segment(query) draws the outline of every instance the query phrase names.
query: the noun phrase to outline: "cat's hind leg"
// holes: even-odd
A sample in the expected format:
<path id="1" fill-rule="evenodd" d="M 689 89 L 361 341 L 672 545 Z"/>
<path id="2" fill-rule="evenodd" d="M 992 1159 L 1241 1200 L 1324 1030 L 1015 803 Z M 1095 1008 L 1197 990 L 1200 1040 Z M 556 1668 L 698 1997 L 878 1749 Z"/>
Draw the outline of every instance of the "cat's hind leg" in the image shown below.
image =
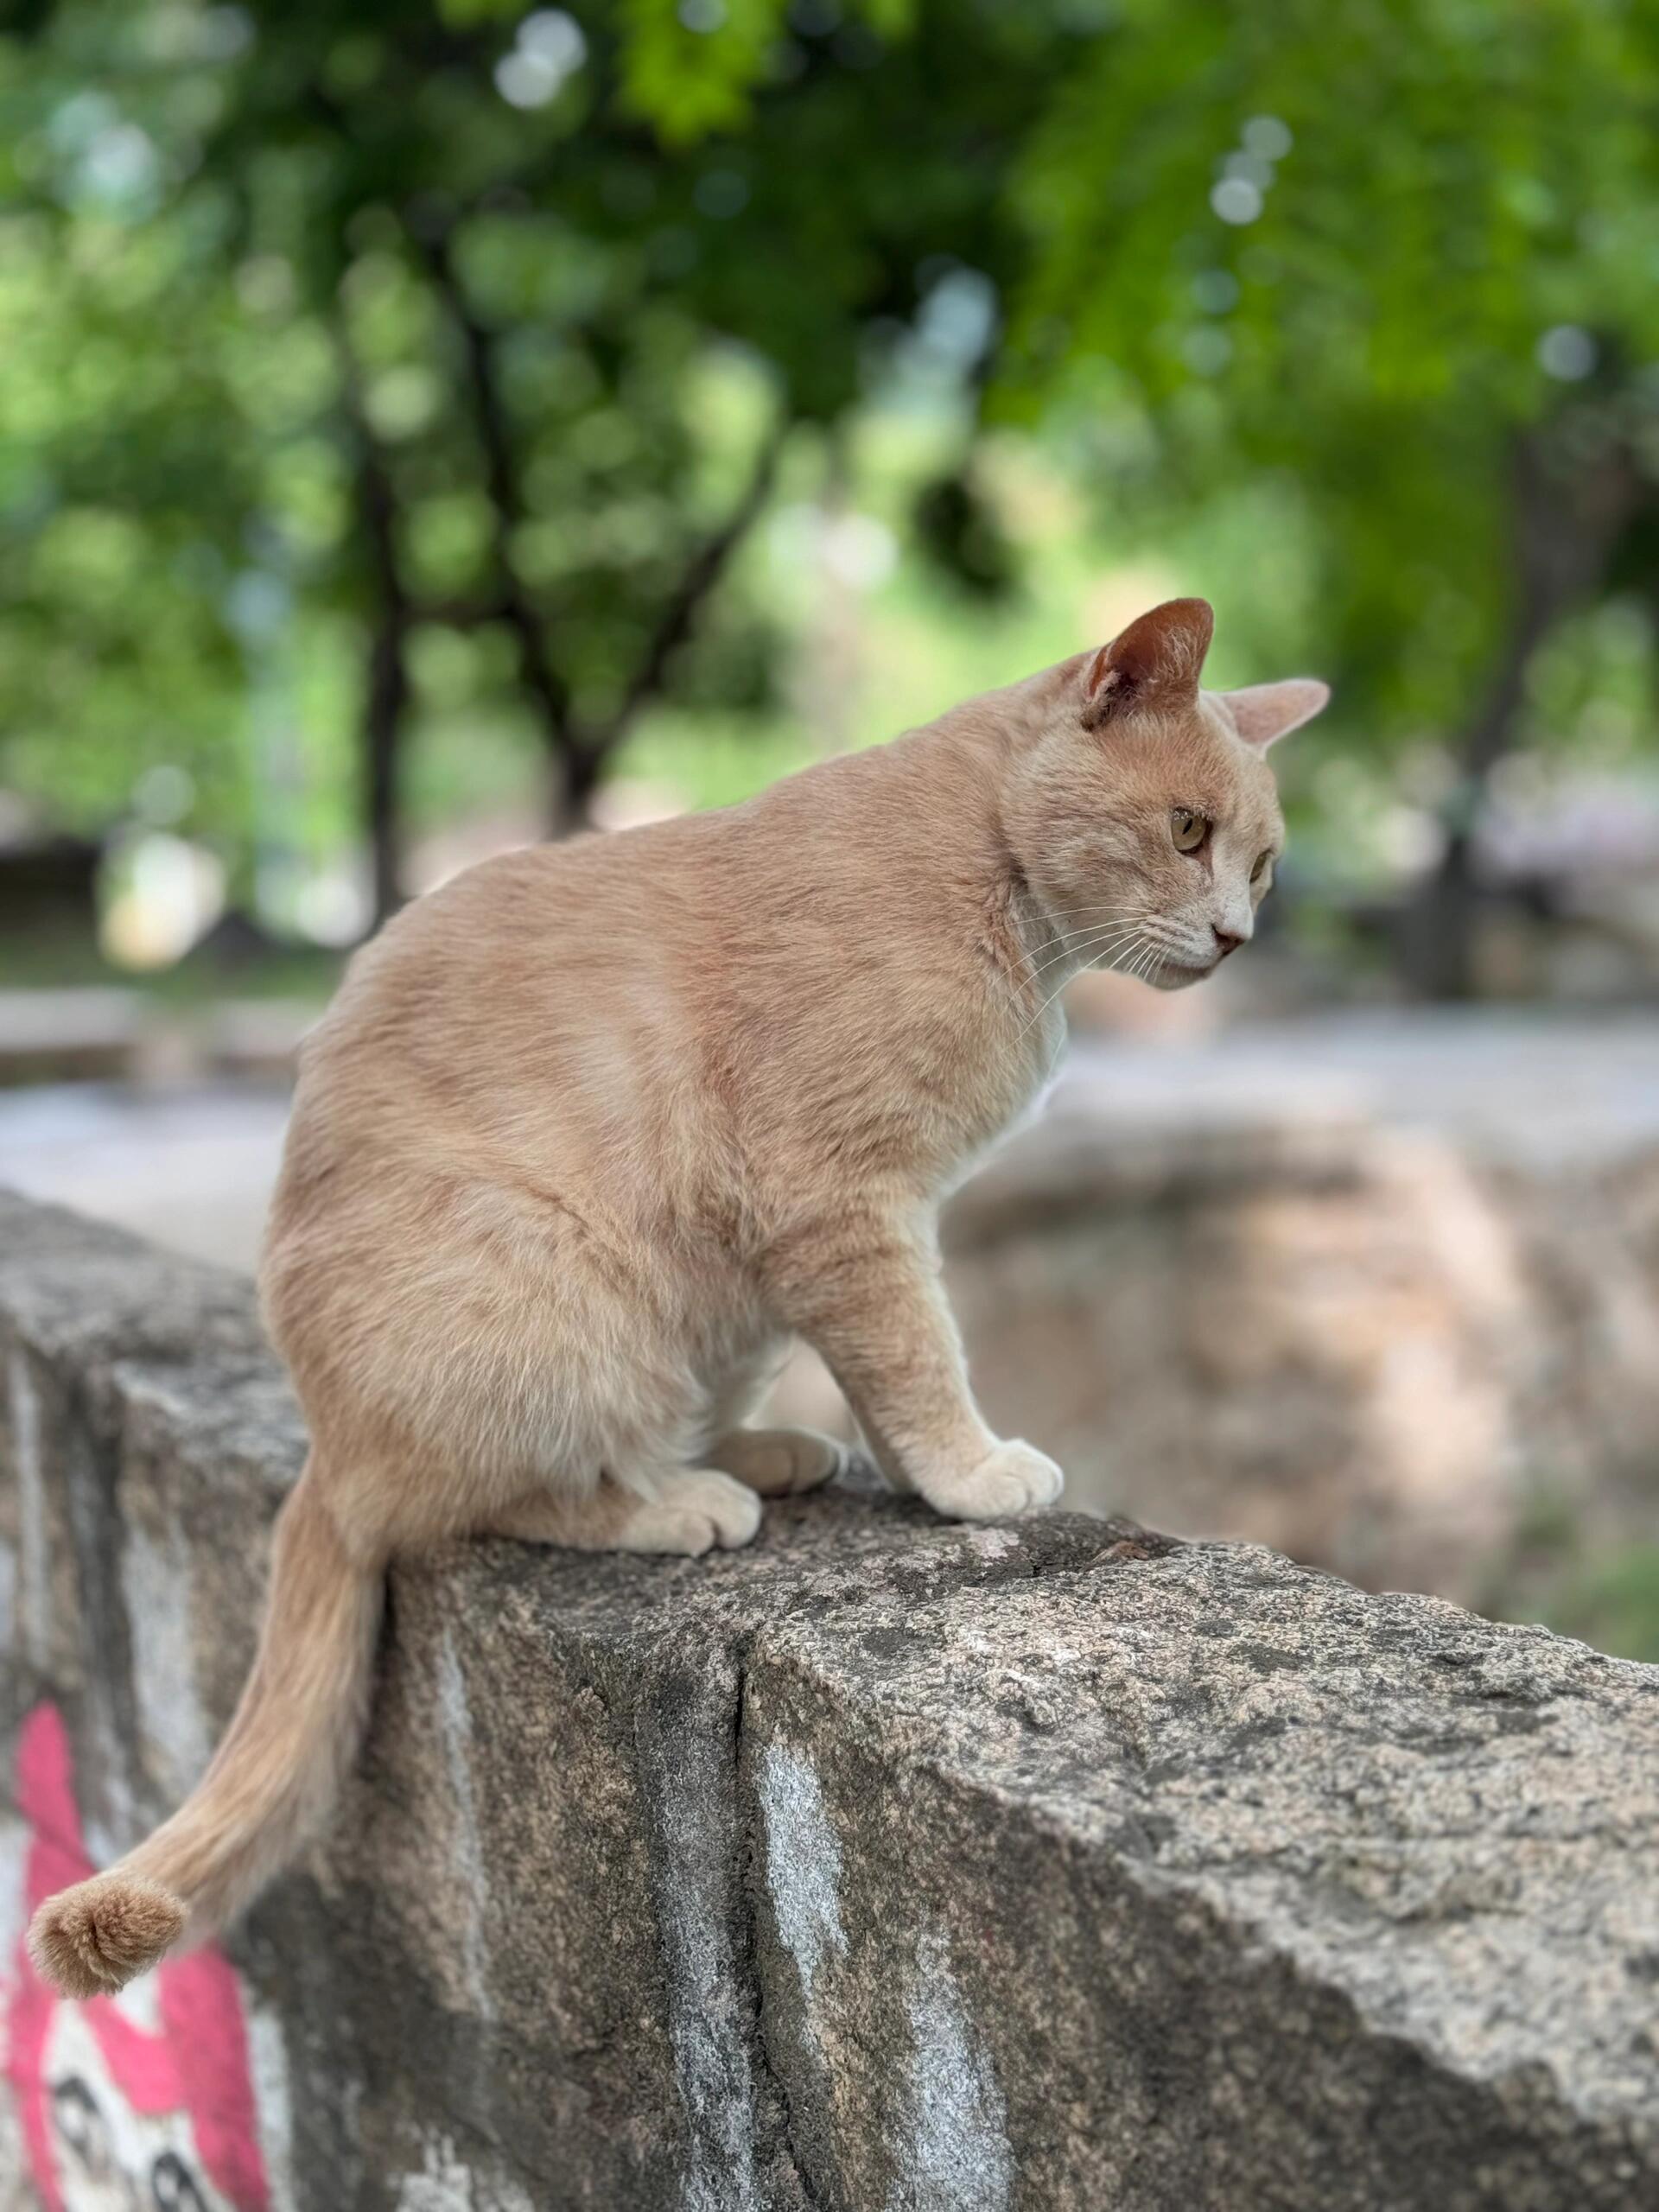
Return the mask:
<path id="1" fill-rule="evenodd" d="M 672 1470 L 659 1478 L 649 1495 L 606 1481 L 585 1496 L 567 1496 L 545 1487 L 526 1493 L 492 1517 L 478 1532 L 587 1551 L 613 1551 L 698 1557 L 715 1548 L 735 1548 L 749 1542 L 759 1529 L 762 1510 L 754 1491 L 713 1467 Z"/>
<path id="2" fill-rule="evenodd" d="M 787 1351 L 787 1339 L 771 1338 L 726 1371 L 712 1396 L 708 1426 L 713 1440 L 698 1454 L 708 1465 L 725 1471 L 761 1497 L 794 1495 L 817 1488 L 846 1469 L 853 1456 L 851 1448 L 824 1434 L 802 1427 L 747 1426 L 780 1372 Z"/>
<path id="3" fill-rule="evenodd" d="M 851 1446 L 816 1431 L 791 1427 L 733 1429 L 715 1437 L 705 1455 L 712 1465 L 725 1471 L 762 1497 L 800 1494 L 818 1487 L 845 1471 L 855 1457 Z"/>

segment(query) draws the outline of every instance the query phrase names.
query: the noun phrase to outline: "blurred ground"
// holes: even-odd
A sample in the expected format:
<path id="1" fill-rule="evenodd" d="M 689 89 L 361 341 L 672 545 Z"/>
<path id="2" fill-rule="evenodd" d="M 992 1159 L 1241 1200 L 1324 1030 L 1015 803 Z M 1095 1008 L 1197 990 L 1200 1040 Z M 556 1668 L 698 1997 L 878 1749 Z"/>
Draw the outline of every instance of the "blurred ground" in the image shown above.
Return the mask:
<path id="1" fill-rule="evenodd" d="M 1586 1017 L 1555 1010 L 1510 1011 L 1467 1007 L 1356 1012 L 1297 1020 L 1266 1021 L 1191 1042 L 1081 1044 L 1071 1054 L 1067 1083 L 1100 1118 L 1170 1128 L 1245 1117 L 1343 1117 L 1442 1132 L 1506 1164 L 1602 1160 L 1659 1139 L 1659 1025 L 1639 1013 Z"/>
<path id="2" fill-rule="evenodd" d="M 1131 1146 L 1154 1131 L 1165 1139 L 1270 1126 L 1367 1125 L 1435 1131 L 1499 1164 L 1538 1166 L 1605 1164 L 1659 1142 L 1659 1025 L 1643 1016 L 1578 1018 L 1558 1013 L 1464 1008 L 1364 1012 L 1260 1024 L 1199 1038 L 1077 1042 L 1049 1112 L 1084 1115 Z M 251 1272 L 287 1116 L 285 1084 L 200 1081 L 181 1087 L 119 1083 L 59 1084 L 0 1094 L 0 1179 L 29 1195 L 78 1207 L 180 1250 Z"/>
<path id="3" fill-rule="evenodd" d="M 64 1205 L 112 1222 L 168 1248 L 251 1273 L 289 1110 L 286 1086 L 220 1084 L 196 1087 L 151 1089 L 114 1084 L 54 1084 L 0 1094 L 0 1180 L 29 1196 Z"/>

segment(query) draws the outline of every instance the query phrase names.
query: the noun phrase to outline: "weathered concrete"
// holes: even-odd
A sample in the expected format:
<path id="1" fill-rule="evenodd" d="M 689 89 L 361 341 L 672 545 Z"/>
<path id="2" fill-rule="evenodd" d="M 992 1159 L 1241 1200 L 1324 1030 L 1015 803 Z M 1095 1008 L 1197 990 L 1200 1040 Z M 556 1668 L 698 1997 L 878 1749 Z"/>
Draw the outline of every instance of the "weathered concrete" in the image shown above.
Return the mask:
<path id="1" fill-rule="evenodd" d="M 395 1576 L 372 1742 L 335 1834 L 273 1891 L 228 1947 L 242 1977 L 268 2204 L 372 2212 L 1255 2212 L 1257 2207 L 1588 2212 L 1659 2203 L 1659 1675 L 1537 1631 L 1498 1628 L 1423 1598 L 1373 1599 L 1255 1548 L 1188 1547 L 1076 1516 L 971 1531 L 855 1493 L 773 1509 L 756 1550 L 703 1563 L 582 1559 L 504 1545 L 467 1547 Z M 57 1214 L 0 1198 L 0 1609 L 8 1734 L 48 1697 L 67 1718 L 90 1848 L 112 1853 L 186 1785 L 231 1707 L 251 1638 L 268 1520 L 303 1441 L 240 1284 Z M 8 1874 L 7 1938 L 22 1908 Z M 15 2126 L 0 2149 L 25 2174 Z"/>

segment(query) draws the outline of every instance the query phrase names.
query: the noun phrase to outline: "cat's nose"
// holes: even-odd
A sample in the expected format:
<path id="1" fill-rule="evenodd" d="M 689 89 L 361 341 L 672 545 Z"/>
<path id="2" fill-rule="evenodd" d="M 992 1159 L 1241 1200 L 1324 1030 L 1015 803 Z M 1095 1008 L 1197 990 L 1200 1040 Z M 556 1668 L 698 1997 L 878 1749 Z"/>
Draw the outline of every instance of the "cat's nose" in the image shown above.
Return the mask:
<path id="1" fill-rule="evenodd" d="M 1217 948 L 1217 958 L 1224 958 L 1235 950 L 1245 941 L 1241 936 L 1224 930 L 1220 926 L 1212 925 L 1212 932 Z"/>

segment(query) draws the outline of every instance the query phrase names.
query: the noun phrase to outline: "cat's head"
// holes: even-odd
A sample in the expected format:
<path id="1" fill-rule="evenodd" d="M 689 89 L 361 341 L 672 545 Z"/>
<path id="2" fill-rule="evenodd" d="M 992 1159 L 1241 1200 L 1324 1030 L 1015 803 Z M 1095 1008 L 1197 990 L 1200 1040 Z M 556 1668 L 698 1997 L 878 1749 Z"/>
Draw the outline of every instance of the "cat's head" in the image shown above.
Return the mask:
<path id="1" fill-rule="evenodd" d="M 1178 599 L 1154 607 L 1106 645 L 1053 671 L 1033 741 L 1020 750 L 1009 791 L 1008 822 L 1022 869 L 1051 925 L 1090 965 L 1117 967 L 1164 989 L 1198 982 L 1249 937 L 1283 843 L 1283 821 L 1266 753 L 1269 745 L 1320 711 L 1330 696 L 1325 683 L 1301 677 L 1221 694 L 1204 691 L 1199 681 L 1213 626 L 1213 609 L 1202 599 Z"/>

